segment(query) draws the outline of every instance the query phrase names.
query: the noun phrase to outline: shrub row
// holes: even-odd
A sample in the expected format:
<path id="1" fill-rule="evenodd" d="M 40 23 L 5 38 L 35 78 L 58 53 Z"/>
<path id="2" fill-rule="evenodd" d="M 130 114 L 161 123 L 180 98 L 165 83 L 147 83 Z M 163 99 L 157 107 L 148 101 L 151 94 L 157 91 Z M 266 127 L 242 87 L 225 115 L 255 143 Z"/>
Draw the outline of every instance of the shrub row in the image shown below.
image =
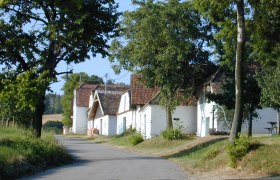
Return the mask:
<path id="1" fill-rule="evenodd" d="M 49 135 L 47 138 L 38 139 L 31 135 L 33 133 L 25 133 L 20 136 L 16 135 L 12 134 L 10 135 L 0 136 L 0 179 L 12 179 L 20 177 L 24 175 L 36 172 L 49 167 L 56 166 L 70 162 L 72 160 L 63 147 L 59 145 L 53 137 Z M 17 130 L 14 127 L 15 134 Z"/>

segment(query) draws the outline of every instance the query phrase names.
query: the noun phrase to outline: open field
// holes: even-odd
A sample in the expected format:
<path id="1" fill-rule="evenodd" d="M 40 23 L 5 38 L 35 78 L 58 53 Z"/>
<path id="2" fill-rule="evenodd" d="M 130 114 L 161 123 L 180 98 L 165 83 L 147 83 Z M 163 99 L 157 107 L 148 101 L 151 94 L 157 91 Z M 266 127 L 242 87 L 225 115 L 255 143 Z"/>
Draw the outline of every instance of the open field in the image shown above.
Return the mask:
<path id="1" fill-rule="evenodd" d="M 48 115 L 43 115 L 43 124 L 47 122 L 48 121 L 62 121 L 63 117 L 62 114 L 52 114 Z"/>

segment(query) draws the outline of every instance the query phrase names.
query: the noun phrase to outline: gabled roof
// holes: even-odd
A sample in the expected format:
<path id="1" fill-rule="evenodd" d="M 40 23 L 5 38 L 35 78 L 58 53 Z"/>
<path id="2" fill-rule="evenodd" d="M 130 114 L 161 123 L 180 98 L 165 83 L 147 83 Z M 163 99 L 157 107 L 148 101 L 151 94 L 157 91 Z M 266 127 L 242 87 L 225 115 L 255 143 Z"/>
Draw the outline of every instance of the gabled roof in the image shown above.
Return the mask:
<path id="1" fill-rule="evenodd" d="M 88 107 L 89 103 L 89 98 L 93 89 L 94 89 L 98 86 L 95 84 L 81 84 L 76 90 L 76 105 L 80 107 Z"/>
<path id="2" fill-rule="evenodd" d="M 112 94 L 98 93 L 99 98 L 101 107 L 102 107 L 104 115 L 116 115 L 118 112 L 119 105 L 121 97 L 122 94 Z"/>
<path id="3" fill-rule="evenodd" d="M 94 91 L 95 97 L 92 108 L 89 111 L 89 117 L 91 118 L 95 118 L 98 106 L 99 107 L 100 107 L 102 111 L 103 115 L 117 115 L 120 102 L 120 101 L 122 94 L 123 94 L 128 91 L 130 86 L 126 85 L 107 85 L 105 89 L 105 85 L 99 85 L 92 91 Z"/>
<path id="4" fill-rule="evenodd" d="M 143 82 L 141 82 L 140 78 L 142 77 L 139 75 L 131 75 L 131 104 L 134 105 L 144 105 L 150 101 L 156 94 L 158 91 L 159 93 L 159 88 L 149 88 L 145 86 Z"/>

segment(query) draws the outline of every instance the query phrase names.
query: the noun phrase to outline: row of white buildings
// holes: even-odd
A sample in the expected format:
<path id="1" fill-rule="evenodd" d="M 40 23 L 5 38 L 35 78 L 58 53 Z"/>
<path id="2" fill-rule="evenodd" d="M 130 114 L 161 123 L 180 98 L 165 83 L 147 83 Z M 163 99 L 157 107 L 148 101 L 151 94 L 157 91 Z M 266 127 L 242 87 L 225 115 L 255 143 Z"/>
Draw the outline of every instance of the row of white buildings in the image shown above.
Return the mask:
<path id="1" fill-rule="evenodd" d="M 82 84 L 80 87 L 74 90 L 73 113 L 73 133 L 83 134 L 97 132 L 101 135 L 114 135 L 123 133 L 129 128 L 135 129 L 142 134 L 144 138 L 148 139 L 159 135 L 166 127 L 167 122 L 165 109 L 159 105 L 158 95 L 159 89 L 146 88 L 137 75 L 131 75 L 131 85 L 106 85 Z M 230 132 L 229 123 L 225 117 L 218 118 L 218 114 L 223 114 L 223 108 L 213 102 L 207 102 L 205 95 L 206 92 L 215 92 L 218 88 L 220 75 L 217 71 L 209 80 L 205 82 L 203 89 L 200 90 L 200 94 L 197 100 L 189 100 L 183 103 L 176 108 L 172 115 L 173 123 L 175 127 L 180 126 L 185 134 L 195 134 L 201 137 L 207 136 L 211 132 Z M 266 134 L 271 126 L 271 122 L 276 122 L 277 118 L 277 112 L 269 108 L 258 110 L 259 117 L 254 119 L 253 124 L 253 134 Z M 242 129 L 246 131 L 247 126 L 244 122 Z"/>

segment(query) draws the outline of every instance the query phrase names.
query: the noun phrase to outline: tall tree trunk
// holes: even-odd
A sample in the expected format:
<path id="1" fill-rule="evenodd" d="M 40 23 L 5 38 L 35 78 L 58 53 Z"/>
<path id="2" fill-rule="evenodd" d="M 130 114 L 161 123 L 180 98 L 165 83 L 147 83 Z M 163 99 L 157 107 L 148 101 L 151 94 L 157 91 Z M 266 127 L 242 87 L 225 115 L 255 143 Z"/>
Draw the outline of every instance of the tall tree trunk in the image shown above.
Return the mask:
<path id="1" fill-rule="evenodd" d="M 36 137 L 41 137 L 42 121 L 42 117 L 44 113 L 45 109 L 44 101 L 45 99 L 45 95 L 41 95 L 41 96 L 42 97 L 38 98 L 38 102 L 36 106 L 35 113 L 34 111 L 33 126 L 34 131 L 35 129 Z"/>
<path id="2" fill-rule="evenodd" d="M 245 50 L 245 29 L 244 4 L 244 0 L 236 0 L 237 6 L 237 42 L 236 55 L 235 76 L 235 91 L 236 95 L 235 104 L 235 109 L 233 121 L 230 134 L 230 143 L 234 144 L 234 142 L 241 130 L 242 121 L 243 115 L 243 105 L 244 107 L 243 98 L 243 93 L 244 95 L 243 88 L 243 65 Z"/>
<path id="3" fill-rule="evenodd" d="M 249 114 L 248 127 L 248 137 L 252 137 L 252 126 L 253 116 L 253 112 L 250 112 Z"/>
<path id="4" fill-rule="evenodd" d="M 166 107 L 166 111 L 167 123 L 167 129 L 173 129 L 172 114 L 172 113 L 169 107 Z"/>

